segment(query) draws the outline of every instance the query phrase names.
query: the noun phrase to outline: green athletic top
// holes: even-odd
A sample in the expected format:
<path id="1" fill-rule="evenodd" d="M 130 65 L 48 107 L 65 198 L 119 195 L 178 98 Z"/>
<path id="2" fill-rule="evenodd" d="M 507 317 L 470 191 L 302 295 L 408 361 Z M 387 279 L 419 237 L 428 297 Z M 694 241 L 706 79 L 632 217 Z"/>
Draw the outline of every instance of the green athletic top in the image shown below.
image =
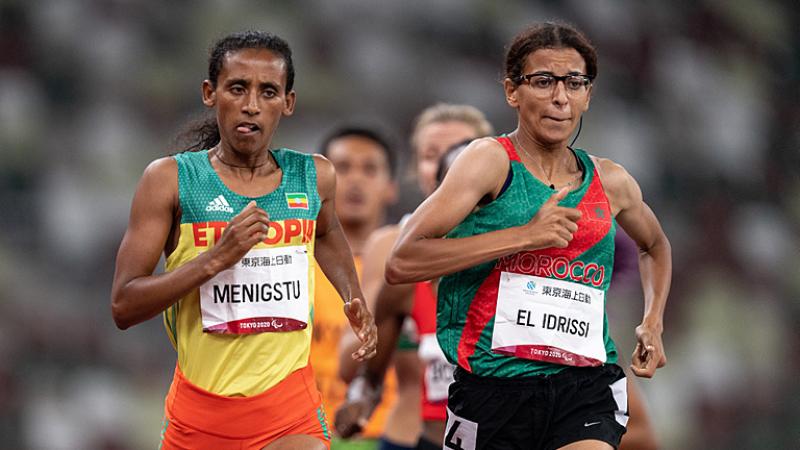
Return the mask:
<path id="1" fill-rule="evenodd" d="M 604 296 L 610 284 L 613 265 L 616 224 L 611 214 L 609 203 L 591 157 L 584 150 L 576 149 L 575 154 L 584 169 L 584 179 L 579 188 L 570 193 L 558 204 L 579 209 L 583 215 L 577 223 L 578 229 L 568 247 L 562 249 L 554 248 L 521 252 L 469 268 L 442 278 L 438 291 L 437 338 L 449 361 L 478 376 L 513 377 L 553 374 L 564 369 L 568 360 L 573 357 L 571 365 L 597 365 L 617 362 L 617 351 L 608 331 L 608 321 L 602 304 L 602 336 L 597 336 L 600 355 L 605 350 L 605 358 L 584 358 L 555 347 L 547 347 L 550 351 L 539 351 L 537 358 L 531 358 L 532 348 L 516 347 L 500 351 L 492 349 L 493 333 L 502 276 L 530 275 L 529 289 L 535 289 L 537 280 L 576 288 L 566 289 L 572 297 L 567 299 L 583 301 L 583 291 L 594 290 Z M 498 139 L 510 158 L 511 184 L 494 201 L 472 213 L 448 234 L 447 238 L 461 238 L 526 224 L 555 191 L 531 175 L 521 161 L 511 141 L 506 136 Z M 565 321 L 560 331 L 580 334 L 582 329 Z M 520 326 L 533 316 L 521 313 Z M 542 327 L 538 319 L 527 326 Z M 535 310 L 538 306 L 534 303 L 528 307 Z M 575 358 L 582 363 L 575 364 Z"/>

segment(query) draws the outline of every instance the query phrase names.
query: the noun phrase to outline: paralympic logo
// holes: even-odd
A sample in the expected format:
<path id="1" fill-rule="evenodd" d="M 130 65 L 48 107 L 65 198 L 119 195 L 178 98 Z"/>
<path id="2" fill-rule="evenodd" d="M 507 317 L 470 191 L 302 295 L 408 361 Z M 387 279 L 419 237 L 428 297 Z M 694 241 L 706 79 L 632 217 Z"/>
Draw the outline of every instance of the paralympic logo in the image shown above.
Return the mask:
<path id="1" fill-rule="evenodd" d="M 523 289 L 523 293 L 530 295 L 535 295 L 536 293 L 536 283 L 532 281 L 528 281 Z"/>

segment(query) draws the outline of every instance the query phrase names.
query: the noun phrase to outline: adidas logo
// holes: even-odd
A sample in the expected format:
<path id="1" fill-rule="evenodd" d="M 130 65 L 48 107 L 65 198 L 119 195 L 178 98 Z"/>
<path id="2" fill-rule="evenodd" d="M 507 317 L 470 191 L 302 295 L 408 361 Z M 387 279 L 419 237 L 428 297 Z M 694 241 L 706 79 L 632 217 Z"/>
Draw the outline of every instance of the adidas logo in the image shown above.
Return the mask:
<path id="1" fill-rule="evenodd" d="M 223 195 L 220 195 L 210 202 L 206 208 L 207 212 L 215 211 L 219 211 L 224 212 L 233 213 L 233 209 L 226 200 Z"/>

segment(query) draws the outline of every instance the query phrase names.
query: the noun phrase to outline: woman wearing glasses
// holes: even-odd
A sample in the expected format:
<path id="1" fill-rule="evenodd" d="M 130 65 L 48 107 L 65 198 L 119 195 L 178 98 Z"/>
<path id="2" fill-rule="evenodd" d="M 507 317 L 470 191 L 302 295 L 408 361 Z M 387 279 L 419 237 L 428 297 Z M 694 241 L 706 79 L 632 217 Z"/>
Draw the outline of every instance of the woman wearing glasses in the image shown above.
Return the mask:
<path id="1" fill-rule="evenodd" d="M 620 165 L 569 146 L 569 138 L 588 109 L 597 70 L 596 51 L 578 30 L 565 24 L 544 23 L 524 31 L 514 38 L 506 55 L 504 89 L 507 103 L 517 111 L 518 127 L 506 136 L 475 140 L 454 163 L 439 189 L 416 210 L 402 231 L 387 265 L 386 279 L 391 283 L 407 283 L 441 276 L 437 307 L 437 338 L 446 356 L 457 368 L 449 393 L 444 447 L 458 450 L 526 448 L 616 449 L 627 424 L 626 378 L 617 363 L 617 351 L 609 333 L 605 312 L 606 292 L 611 281 L 615 230 L 618 223 L 640 247 L 639 263 L 644 291 L 644 318 L 636 330 L 637 341 L 631 368 L 637 376 L 650 377 L 666 362 L 662 341 L 663 315 L 671 277 L 670 245 L 651 209 L 643 202 L 638 184 Z"/>

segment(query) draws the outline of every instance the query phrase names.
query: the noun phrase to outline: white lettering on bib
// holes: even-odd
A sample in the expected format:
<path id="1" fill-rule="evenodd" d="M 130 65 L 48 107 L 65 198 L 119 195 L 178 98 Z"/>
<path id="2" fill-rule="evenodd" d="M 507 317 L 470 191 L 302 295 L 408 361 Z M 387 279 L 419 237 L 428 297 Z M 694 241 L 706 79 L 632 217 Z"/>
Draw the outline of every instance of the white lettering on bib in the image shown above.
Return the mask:
<path id="1" fill-rule="evenodd" d="M 243 334 L 292 331 L 306 328 L 309 315 L 309 268 L 308 253 L 305 246 L 288 246 L 279 248 L 252 249 L 235 265 L 221 272 L 200 287 L 200 297 L 203 331 L 214 333 Z"/>
<path id="2" fill-rule="evenodd" d="M 418 355 L 425 365 L 424 379 L 425 381 L 425 391 L 427 400 L 431 402 L 440 402 L 447 399 L 449 387 L 454 380 L 453 374 L 455 367 L 447 361 L 445 356 L 434 333 L 422 335 L 418 351 Z"/>
<path id="3" fill-rule="evenodd" d="M 497 306 L 492 338 L 492 348 L 494 352 L 532 360 L 543 361 L 572 366 L 599 366 L 607 360 L 603 336 L 604 312 L 604 291 L 576 283 L 553 279 L 507 272 L 502 272 L 500 277 Z"/>

